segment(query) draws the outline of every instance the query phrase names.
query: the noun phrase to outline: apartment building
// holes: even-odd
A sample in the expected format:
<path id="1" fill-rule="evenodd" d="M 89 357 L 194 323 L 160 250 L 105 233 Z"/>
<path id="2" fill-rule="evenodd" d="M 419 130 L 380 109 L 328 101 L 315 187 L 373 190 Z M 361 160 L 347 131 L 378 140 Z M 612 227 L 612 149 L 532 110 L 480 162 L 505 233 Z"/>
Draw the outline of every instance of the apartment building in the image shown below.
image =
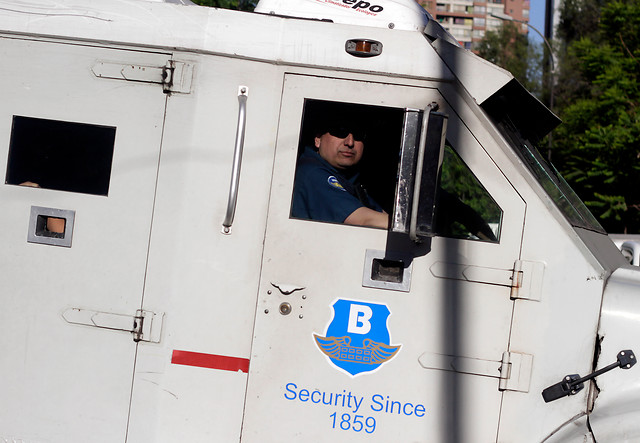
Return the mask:
<path id="1" fill-rule="evenodd" d="M 485 32 L 498 29 L 502 24 L 503 20 L 492 17 L 491 13 L 502 16 L 508 16 L 516 20 L 529 22 L 530 0 L 491 0 L 487 1 L 469 0 L 424 0 L 419 2 L 431 15 L 435 18 L 467 49 L 474 50 L 474 44 L 483 39 Z M 520 29 L 523 34 L 527 34 L 528 28 L 526 24 L 519 24 Z"/>

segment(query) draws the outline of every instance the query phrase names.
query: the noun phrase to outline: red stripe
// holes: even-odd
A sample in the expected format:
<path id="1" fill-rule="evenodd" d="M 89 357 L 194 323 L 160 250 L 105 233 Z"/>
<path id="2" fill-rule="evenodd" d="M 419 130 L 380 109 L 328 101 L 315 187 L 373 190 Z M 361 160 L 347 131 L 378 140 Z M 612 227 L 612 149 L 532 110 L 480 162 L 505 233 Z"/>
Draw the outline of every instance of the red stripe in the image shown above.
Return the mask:
<path id="1" fill-rule="evenodd" d="M 233 371 L 235 372 L 240 371 L 246 373 L 248 373 L 250 359 L 201 353 L 177 350 L 173 350 L 171 363 L 176 364 L 193 366 L 214 369 Z"/>

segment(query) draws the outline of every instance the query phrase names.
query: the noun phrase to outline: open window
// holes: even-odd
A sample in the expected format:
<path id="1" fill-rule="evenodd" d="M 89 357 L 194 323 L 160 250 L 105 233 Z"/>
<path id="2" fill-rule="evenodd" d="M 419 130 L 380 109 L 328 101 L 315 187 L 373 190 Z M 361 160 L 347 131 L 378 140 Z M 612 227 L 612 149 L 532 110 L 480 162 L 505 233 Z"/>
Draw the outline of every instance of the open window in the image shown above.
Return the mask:
<path id="1" fill-rule="evenodd" d="M 412 211 L 417 208 L 418 237 L 434 235 L 492 242 L 499 242 L 502 217 L 502 210 L 451 146 L 445 139 L 447 116 L 436 112 L 436 106 L 420 110 L 305 99 L 298 148 L 296 176 L 290 212 L 292 218 L 334 223 L 343 223 L 348 211 L 332 208 L 319 210 L 315 207 L 300 210 L 300 196 L 305 185 L 307 194 L 314 194 L 306 204 L 331 206 L 336 201 L 331 198 L 351 195 L 352 200 L 369 198 L 375 204 L 375 208 L 388 214 L 392 231 L 411 235 L 410 228 Z M 331 130 L 337 132 L 344 130 L 339 136 L 346 136 L 348 130 L 354 132 L 353 137 L 365 143 L 362 159 L 341 177 L 335 174 L 344 172 L 334 169 L 314 181 L 311 187 L 308 182 L 321 162 L 315 140 L 321 134 Z M 359 196 L 355 185 L 362 185 L 366 196 Z M 419 187 L 423 193 L 419 198 L 413 199 Z M 316 166 L 306 167 L 310 157 Z M 344 179 L 353 181 L 354 187 L 344 183 Z M 325 170 L 330 171 L 331 166 L 325 164 Z"/>
<path id="2" fill-rule="evenodd" d="M 435 229 L 436 233 L 441 236 L 495 242 L 499 241 L 503 213 L 501 209 L 492 197 L 447 141 L 444 151 L 444 158 L 436 206 Z"/>
<path id="3" fill-rule="evenodd" d="M 403 124 L 403 109 L 387 107 L 307 99 L 305 101 L 298 147 L 296 183 L 294 187 L 290 217 L 327 222 L 342 223 L 353 208 L 360 204 L 391 214 L 393 207 L 398 161 Z M 319 155 L 315 142 L 315 138 L 331 131 L 336 132 L 335 136 L 348 137 L 340 131 L 354 132 L 353 137 L 364 144 L 363 154 L 360 161 L 343 169 L 337 168 Z M 318 169 L 323 169 L 322 173 L 316 173 Z"/>
<path id="4" fill-rule="evenodd" d="M 106 196 L 108 194 L 115 139 L 116 128 L 82 123 L 60 121 L 20 116 L 14 116 L 13 120 L 5 184 L 24 185 L 42 188 Z"/>

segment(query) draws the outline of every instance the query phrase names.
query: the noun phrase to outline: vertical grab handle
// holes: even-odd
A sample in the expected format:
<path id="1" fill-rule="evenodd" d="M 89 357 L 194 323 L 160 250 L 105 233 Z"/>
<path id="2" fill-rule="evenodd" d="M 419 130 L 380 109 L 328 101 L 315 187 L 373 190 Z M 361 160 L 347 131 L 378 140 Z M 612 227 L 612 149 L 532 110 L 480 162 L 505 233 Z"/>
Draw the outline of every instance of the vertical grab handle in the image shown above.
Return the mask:
<path id="1" fill-rule="evenodd" d="M 239 85 L 238 92 L 239 110 L 233 161 L 227 208 L 225 218 L 222 224 L 222 234 L 230 234 L 234 218 L 237 201 L 241 166 L 244 142 L 244 138 L 246 125 L 246 105 L 248 94 L 248 87 Z"/>

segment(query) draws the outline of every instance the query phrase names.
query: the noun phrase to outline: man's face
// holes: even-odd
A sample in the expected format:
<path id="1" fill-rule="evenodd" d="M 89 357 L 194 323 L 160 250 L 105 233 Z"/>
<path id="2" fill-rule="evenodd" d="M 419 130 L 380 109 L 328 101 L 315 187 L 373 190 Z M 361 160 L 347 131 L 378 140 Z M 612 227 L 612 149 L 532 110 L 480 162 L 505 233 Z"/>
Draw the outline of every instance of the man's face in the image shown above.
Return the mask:
<path id="1" fill-rule="evenodd" d="M 319 155 L 333 167 L 340 170 L 346 169 L 357 165 L 362 158 L 364 147 L 364 142 L 355 140 L 351 132 L 344 138 L 337 137 L 328 132 L 321 136 L 315 138 L 315 145 L 318 149 Z"/>

